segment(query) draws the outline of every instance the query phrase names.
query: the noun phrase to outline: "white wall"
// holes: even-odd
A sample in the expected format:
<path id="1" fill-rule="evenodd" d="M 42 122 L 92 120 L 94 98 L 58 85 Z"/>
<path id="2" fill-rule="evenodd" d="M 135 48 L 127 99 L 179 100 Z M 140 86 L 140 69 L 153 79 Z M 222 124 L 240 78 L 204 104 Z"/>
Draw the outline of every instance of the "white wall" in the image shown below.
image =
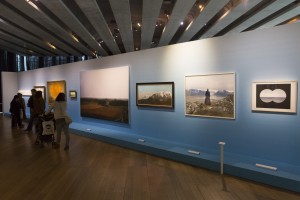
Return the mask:
<path id="1" fill-rule="evenodd" d="M 5 113 L 9 113 L 10 103 L 13 98 L 15 94 L 16 95 L 18 91 L 19 85 L 18 77 L 18 73 L 14 72 L 2 72 L 2 86 L 3 104 L 3 112 Z"/>

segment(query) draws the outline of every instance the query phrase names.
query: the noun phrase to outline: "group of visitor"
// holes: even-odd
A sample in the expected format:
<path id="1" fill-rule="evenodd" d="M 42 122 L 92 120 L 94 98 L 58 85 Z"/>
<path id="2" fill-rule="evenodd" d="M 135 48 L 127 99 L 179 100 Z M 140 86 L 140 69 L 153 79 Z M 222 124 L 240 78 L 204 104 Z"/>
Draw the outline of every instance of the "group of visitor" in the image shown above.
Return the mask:
<path id="1" fill-rule="evenodd" d="M 30 116 L 27 127 L 24 131 L 24 133 L 28 133 L 32 132 L 33 127 L 36 125 L 38 117 L 44 114 L 49 114 L 53 109 L 56 129 L 57 136 L 56 134 L 56 140 L 53 146 L 55 148 L 60 148 L 61 134 L 62 130 L 64 132 L 66 140 L 64 150 L 69 150 L 69 142 L 70 138 L 68 128 L 69 130 L 69 123 L 67 123 L 66 118 L 68 116 L 67 111 L 67 106 L 66 97 L 64 93 L 59 93 L 55 100 L 53 104 L 49 105 L 49 109 L 45 110 L 45 101 L 43 95 L 41 91 L 36 91 L 36 89 L 31 89 L 31 95 L 28 100 L 27 105 L 30 110 Z M 16 94 L 10 103 L 11 123 L 12 128 L 22 128 L 24 127 L 23 123 L 23 119 L 26 119 L 26 110 L 25 101 L 21 93 Z"/>

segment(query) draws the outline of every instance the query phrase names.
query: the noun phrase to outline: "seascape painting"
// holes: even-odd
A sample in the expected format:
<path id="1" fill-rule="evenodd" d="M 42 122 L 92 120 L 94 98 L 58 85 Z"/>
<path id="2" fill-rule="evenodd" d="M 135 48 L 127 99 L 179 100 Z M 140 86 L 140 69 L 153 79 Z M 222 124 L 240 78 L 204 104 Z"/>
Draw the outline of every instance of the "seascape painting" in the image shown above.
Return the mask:
<path id="1" fill-rule="evenodd" d="M 118 67 L 102 69 L 85 71 L 80 72 L 80 109 L 82 117 L 87 117 L 94 118 L 116 122 L 128 124 L 129 122 L 129 69 L 128 65 L 123 67 Z"/>
<path id="2" fill-rule="evenodd" d="M 296 112 L 297 90 L 297 82 L 292 81 L 290 82 L 254 82 L 252 85 L 252 110 L 256 111 L 277 112 Z"/>
<path id="3" fill-rule="evenodd" d="M 151 107 L 166 108 L 174 108 L 174 82 L 154 82 L 152 83 L 137 83 L 136 86 L 136 105 L 139 106 Z"/>
<path id="4" fill-rule="evenodd" d="M 235 73 L 226 73 L 222 74 L 196 75 L 186 76 L 185 81 L 185 114 L 188 116 L 194 116 L 209 117 L 220 118 L 235 119 Z"/>

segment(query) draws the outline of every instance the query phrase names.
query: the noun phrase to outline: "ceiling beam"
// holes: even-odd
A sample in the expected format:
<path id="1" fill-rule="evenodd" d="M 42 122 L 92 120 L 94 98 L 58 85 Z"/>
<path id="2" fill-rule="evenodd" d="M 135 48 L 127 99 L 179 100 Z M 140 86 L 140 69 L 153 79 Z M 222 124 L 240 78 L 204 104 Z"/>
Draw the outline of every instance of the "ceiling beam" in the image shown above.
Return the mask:
<path id="1" fill-rule="evenodd" d="M 276 18 L 272 20 L 257 28 L 258 29 L 269 28 L 277 25 L 294 17 L 300 14 L 300 5 L 298 5 L 298 6 L 291 10 L 285 13 L 279 17 Z"/>
<path id="2" fill-rule="evenodd" d="M 112 34 L 98 5 L 96 1 L 96 0 L 83 1 L 81 0 L 75 0 L 78 5 L 84 13 L 91 23 L 103 41 L 109 48 L 113 54 L 119 54 L 121 53 Z"/>
<path id="3" fill-rule="evenodd" d="M 170 18 L 165 28 L 161 38 L 158 46 L 164 46 L 169 44 L 177 30 L 180 25 L 180 23 L 184 21 L 185 18 L 188 14 L 191 9 L 194 5 L 196 1 L 197 0 L 177 0 L 175 5 L 170 16 Z"/>
<path id="4" fill-rule="evenodd" d="M 126 52 L 130 52 L 134 51 L 133 35 L 132 28 L 132 24 L 130 7 L 129 0 L 117 0 L 119 1 L 113 0 L 109 0 L 115 19 L 122 39 Z"/>
<path id="5" fill-rule="evenodd" d="M 41 48 L 38 46 L 37 45 L 28 43 L 28 42 L 14 36 L 4 32 L 0 30 L 0 39 L 2 39 L 6 41 L 11 41 L 9 42 L 16 44 L 14 45 L 22 47 L 28 51 L 28 55 L 32 55 L 36 54 L 43 55 L 49 55 L 54 56 L 56 55 L 51 52 Z"/>
<path id="6" fill-rule="evenodd" d="M 64 49 L 72 55 L 80 55 L 85 54 L 89 55 L 91 54 L 89 50 L 83 45 L 77 42 L 71 37 L 71 33 L 66 30 L 65 27 L 62 27 L 55 22 L 57 21 L 54 20 L 48 15 L 44 11 L 41 7 L 41 1 L 37 3 L 36 4 L 38 8 L 38 10 L 34 8 L 24 0 L 15 0 L 10 3 L 15 7 L 25 13 L 30 13 L 29 17 L 37 23 L 39 24 L 39 28 L 43 28 L 46 31 L 53 36 L 55 36 L 57 40 L 59 40 L 64 44 L 59 47 Z"/>
<path id="7" fill-rule="evenodd" d="M 142 21 L 141 36 L 141 49 L 146 49 L 151 47 L 151 45 L 153 37 L 156 27 L 157 20 L 159 16 L 160 11 L 163 0 L 144 0 L 143 3 Z"/>
<path id="8" fill-rule="evenodd" d="M 190 26 L 183 34 L 178 41 L 179 43 L 189 41 L 202 27 L 206 25 L 206 23 L 224 7 L 229 1 L 230 0 L 210 0 L 206 7 L 203 10 L 195 20 L 194 18 L 194 20 Z"/>
<path id="9" fill-rule="evenodd" d="M 74 34 L 75 34 L 87 44 L 90 51 L 88 55 L 92 55 L 96 52 L 95 51 L 99 52 L 102 56 L 106 56 L 107 52 L 102 49 L 97 42 L 94 37 L 86 28 L 76 16 L 68 7 L 62 0 L 53 1 L 45 0 L 39 0 L 65 24 L 71 29 Z M 70 35 L 72 34 L 71 32 Z"/>
<path id="10" fill-rule="evenodd" d="M 222 16 L 221 19 L 216 22 L 211 28 L 202 35 L 199 39 L 209 38 L 214 36 L 215 35 L 220 31 L 243 15 L 246 12 L 261 2 L 261 0 L 251 0 L 253 1 L 248 1 L 245 3 L 242 2 L 232 9 L 228 11 L 228 14 L 225 13 L 226 16 Z"/>
<path id="11" fill-rule="evenodd" d="M 54 51 L 47 43 L 47 42 L 55 45 L 56 46 L 63 46 L 64 45 L 51 35 L 41 29 L 33 23 L 32 22 L 27 20 L 22 16 L 2 4 L 0 4 L 0 9 L 1 11 L 0 15 L 5 17 L 6 18 L 2 17 L 2 19 L 8 19 L 11 21 L 6 21 L 2 22 L 2 24 L 1 28 L 5 29 L 8 32 L 13 33 L 18 35 L 18 37 L 33 41 L 35 43 L 42 47 L 51 50 L 49 51 Z M 60 48 L 62 49 L 55 49 L 55 53 L 63 55 L 68 55 L 68 53 L 67 49 Z"/>
<path id="12" fill-rule="evenodd" d="M 239 33 L 241 32 L 258 22 L 269 16 L 279 10 L 293 2 L 295 0 L 277 0 L 271 4 L 257 13 L 253 16 L 246 20 L 242 23 L 231 30 L 226 34 Z"/>

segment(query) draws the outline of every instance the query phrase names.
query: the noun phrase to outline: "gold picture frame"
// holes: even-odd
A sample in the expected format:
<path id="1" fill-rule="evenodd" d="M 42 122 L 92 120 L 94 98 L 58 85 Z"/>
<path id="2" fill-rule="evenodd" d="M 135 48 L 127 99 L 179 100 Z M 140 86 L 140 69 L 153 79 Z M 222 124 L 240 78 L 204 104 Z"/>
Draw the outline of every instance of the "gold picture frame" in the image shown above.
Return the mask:
<path id="1" fill-rule="evenodd" d="M 48 100 L 48 104 L 50 104 L 54 102 L 56 98 L 59 93 L 65 93 L 66 95 L 66 81 L 62 80 L 58 81 L 51 81 L 47 82 L 47 92 Z"/>

